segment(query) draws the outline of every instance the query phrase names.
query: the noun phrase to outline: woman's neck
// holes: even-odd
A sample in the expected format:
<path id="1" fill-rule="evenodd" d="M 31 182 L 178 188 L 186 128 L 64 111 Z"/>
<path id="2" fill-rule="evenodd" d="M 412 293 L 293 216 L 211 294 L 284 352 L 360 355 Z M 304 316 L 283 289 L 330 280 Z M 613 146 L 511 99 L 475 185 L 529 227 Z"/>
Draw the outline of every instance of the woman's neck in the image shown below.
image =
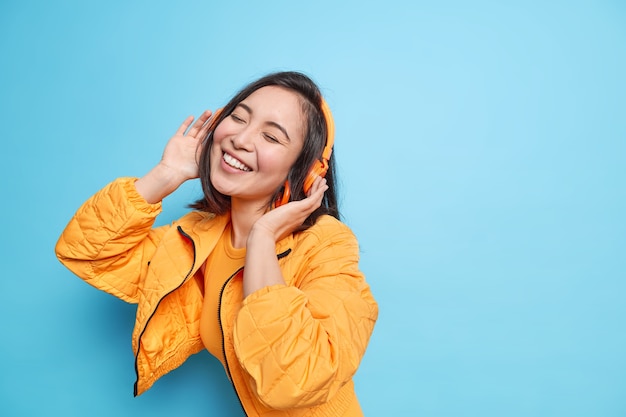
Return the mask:
<path id="1" fill-rule="evenodd" d="M 254 224 L 265 212 L 265 206 L 261 206 L 256 202 L 243 201 L 232 199 L 231 202 L 231 220 L 232 226 L 231 241 L 234 248 L 241 248 L 246 247 L 247 238 Z"/>

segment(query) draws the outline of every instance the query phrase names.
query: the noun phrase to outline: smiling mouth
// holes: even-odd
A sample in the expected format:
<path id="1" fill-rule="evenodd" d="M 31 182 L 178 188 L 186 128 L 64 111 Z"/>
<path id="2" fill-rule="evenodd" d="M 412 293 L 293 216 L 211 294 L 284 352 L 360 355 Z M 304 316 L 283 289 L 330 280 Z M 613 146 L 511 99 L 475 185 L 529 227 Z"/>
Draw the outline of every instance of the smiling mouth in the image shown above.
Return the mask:
<path id="1" fill-rule="evenodd" d="M 223 154 L 223 159 L 226 164 L 232 167 L 242 171 L 247 172 L 251 171 L 251 168 L 250 168 L 237 159 L 226 153 Z"/>

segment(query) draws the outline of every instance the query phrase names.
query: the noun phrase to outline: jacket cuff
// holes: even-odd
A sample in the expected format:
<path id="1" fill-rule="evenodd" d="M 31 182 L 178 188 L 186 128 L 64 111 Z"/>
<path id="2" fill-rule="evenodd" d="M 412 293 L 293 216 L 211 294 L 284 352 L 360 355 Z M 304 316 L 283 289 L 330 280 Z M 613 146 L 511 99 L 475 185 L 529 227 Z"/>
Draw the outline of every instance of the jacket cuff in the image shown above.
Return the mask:
<path id="1" fill-rule="evenodd" d="M 153 204 L 147 202 L 138 192 L 135 186 L 135 182 L 139 179 L 135 177 L 122 177 L 114 181 L 110 186 L 119 186 L 127 201 L 137 210 L 145 213 L 149 215 L 154 215 L 160 213 L 162 208 L 162 202 L 158 202 Z"/>

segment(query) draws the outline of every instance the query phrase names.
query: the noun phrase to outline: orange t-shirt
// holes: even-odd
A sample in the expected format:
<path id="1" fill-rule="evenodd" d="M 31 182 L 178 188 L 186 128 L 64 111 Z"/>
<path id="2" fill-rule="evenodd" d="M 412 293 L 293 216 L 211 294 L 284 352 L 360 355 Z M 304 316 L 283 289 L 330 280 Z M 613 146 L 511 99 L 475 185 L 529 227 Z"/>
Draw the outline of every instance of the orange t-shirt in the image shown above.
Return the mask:
<path id="1" fill-rule="evenodd" d="M 209 352 L 223 363 L 224 361 L 222 343 L 223 345 L 223 338 L 219 323 L 218 316 L 219 297 L 223 286 L 228 279 L 240 268 L 244 265 L 246 252 L 246 248 L 234 248 L 231 239 L 231 225 L 229 224 L 224 231 L 214 250 L 209 256 L 202 267 L 202 271 L 204 275 L 204 298 L 201 316 L 200 327 L 200 335 L 204 345 Z"/>

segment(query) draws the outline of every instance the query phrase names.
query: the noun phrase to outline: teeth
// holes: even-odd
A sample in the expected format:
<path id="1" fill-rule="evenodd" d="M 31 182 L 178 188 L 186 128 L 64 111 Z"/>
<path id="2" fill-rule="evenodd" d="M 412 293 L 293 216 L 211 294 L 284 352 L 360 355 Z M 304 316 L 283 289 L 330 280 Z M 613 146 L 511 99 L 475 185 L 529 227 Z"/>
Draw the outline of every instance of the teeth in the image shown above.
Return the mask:
<path id="1" fill-rule="evenodd" d="M 243 171 L 251 171 L 251 169 L 230 155 L 226 153 L 224 153 L 223 158 L 224 161 L 230 166 Z"/>

